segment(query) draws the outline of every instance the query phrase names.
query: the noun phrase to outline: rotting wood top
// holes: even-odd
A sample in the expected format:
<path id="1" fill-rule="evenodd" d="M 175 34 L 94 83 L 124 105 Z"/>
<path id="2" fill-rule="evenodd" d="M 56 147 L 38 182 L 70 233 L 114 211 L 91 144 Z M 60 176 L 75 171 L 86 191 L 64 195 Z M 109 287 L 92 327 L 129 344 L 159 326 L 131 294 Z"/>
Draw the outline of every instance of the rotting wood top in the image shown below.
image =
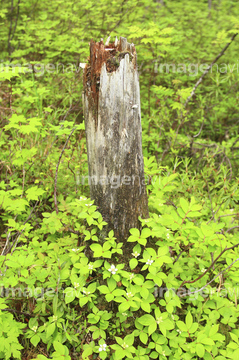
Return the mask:
<path id="1" fill-rule="evenodd" d="M 109 43 L 110 38 L 108 38 L 105 45 L 102 38 L 100 42 L 96 42 L 92 39 L 90 43 L 90 56 L 84 70 L 83 82 L 84 86 L 87 96 L 91 98 L 96 106 L 98 105 L 98 97 L 100 82 L 100 77 L 101 69 L 104 63 L 106 64 L 106 68 L 107 72 L 111 73 L 117 70 L 121 61 L 127 53 L 136 69 L 136 50 L 134 44 L 128 43 L 126 38 L 120 37 L 120 40 L 118 41 L 116 36 L 115 43 Z"/>

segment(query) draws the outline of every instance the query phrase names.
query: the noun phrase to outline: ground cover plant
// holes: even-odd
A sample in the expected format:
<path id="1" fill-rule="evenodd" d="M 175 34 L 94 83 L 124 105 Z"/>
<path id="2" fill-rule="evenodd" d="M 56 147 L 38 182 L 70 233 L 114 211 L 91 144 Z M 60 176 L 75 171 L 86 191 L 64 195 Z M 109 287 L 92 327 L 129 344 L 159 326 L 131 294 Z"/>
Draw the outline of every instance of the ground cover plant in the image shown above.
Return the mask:
<path id="1" fill-rule="evenodd" d="M 135 0 L 108 2 L 75 1 L 33 2 L 26 0 L 9 2 L 5 0 L 0 4 L 0 148 L 0 227 L 1 231 L 0 282 L 1 287 L 0 308 L 0 359 L 137 359 L 141 360 L 156 359 L 239 359 L 238 297 L 239 196 L 238 155 L 238 56 L 239 6 L 237 1 L 139 1 Z M 89 195 L 89 187 L 84 180 L 88 173 L 86 147 L 81 96 L 82 88 L 82 64 L 88 60 L 90 39 L 105 39 L 109 36 L 125 36 L 136 45 L 140 77 L 144 160 L 150 215 L 149 219 L 141 219 L 142 231 L 131 229 L 127 242 L 134 247 L 130 257 L 124 257 L 125 245 L 115 237 L 114 231 L 106 232 L 104 220 Z M 193 94 L 193 89 L 205 70 L 221 54 Z M 91 258 L 85 255 L 85 247 L 90 248 Z"/>

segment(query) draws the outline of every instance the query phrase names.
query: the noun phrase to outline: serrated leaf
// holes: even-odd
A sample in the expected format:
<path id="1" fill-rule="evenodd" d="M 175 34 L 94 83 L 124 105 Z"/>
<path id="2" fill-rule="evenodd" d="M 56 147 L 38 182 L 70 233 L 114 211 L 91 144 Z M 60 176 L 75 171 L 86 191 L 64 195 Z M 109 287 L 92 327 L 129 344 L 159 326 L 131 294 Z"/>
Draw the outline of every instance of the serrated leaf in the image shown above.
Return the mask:
<path id="1" fill-rule="evenodd" d="M 41 189 L 36 186 L 34 186 L 30 188 L 26 191 L 26 197 L 28 201 L 33 200 L 38 200 L 40 196 L 46 192 L 45 190 Z"/>

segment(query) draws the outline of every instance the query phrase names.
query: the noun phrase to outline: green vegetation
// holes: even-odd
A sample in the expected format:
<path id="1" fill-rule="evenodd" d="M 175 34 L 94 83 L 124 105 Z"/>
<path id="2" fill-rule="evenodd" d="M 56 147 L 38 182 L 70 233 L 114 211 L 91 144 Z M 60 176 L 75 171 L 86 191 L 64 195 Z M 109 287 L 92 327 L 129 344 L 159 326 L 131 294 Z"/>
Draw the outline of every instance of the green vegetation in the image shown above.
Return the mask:
<path id="1" fill-rule="evenodd" d="M 84 1 L 59 0 L 53 1 L 3 0 L 0 5 L 0 219 L 1 238 L 0 275 L 1 294 L 0 303 L 0 359 L 113 359 L 128 359 L 145 360 L 154 359 L 185 360 L 192 359 L 219 360 L 239 358 L 239 311 L 238 307 L 239 261 L 238 253 L 239 239 L 238 143 L 239 107 L 238 77 L 239 71 L 238 53 L 239 5 L 237 0 L 123 1 Z M 114 237 L 114 233 L 105 234 L 103 218 L 89 196 L 89 188 L 83 181 L 88 171 L 81 96 L 82 90 L 82 69 L 79 63 L 85 63 L 89 54 L 89 40 L 106 40 L 109 35 L 125 37 L 136 45 L 140 76 L 143 140 L 150 218 L 142 221 L 143 230 L 131 229 L 128 241 L 134 243 L 132 257 L 125 258 L 123 245 Z M 205 70 L 235 36 L 233 41 L 203 79 L 192 97 L 187 101 L 195 85 Z M 87 258 L 84 252 L 86 244 L 92 251 L 92 259 Z"/>

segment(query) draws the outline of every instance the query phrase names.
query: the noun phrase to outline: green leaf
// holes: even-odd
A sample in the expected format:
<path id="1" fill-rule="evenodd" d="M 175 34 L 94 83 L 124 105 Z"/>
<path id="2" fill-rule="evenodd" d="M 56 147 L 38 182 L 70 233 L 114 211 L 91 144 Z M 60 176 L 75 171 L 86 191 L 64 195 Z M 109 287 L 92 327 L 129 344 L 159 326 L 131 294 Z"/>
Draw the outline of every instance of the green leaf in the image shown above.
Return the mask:
<path id="1" fill-rule="evenodd" d="M 173 308 L 172 303 L 171 305 L 170 303 L 166 305 L 166 309 L 168 313 L 172 314 L 174 310 L 174 306 Z"/>
<path id="2" fill-rule="evenodd" d="M 121 303 L 118 308 L 119 312 L 123 313 L 124 312 L 130 308 L 130 305 L 128 301 L 124 301 L 126 302 Z"/>
<path id="3" fill-rule="evenodd" d="M 187 329 L 190 329 L 191 325 L 192 327 L 193 320 L 192 316 L 190 312 L 188 312 L 188 314 L 186 316 L 186 321 Z"/>
<path id="4" fill-rule="evenodd" d="M 119 360 L 124 358 L 125 356 L 124 351 L 121 349 L 123 348 L 119 349 L 116 350 L 114 355 L 115 359 L 115 360 Z"/>
<path id="5" fill-rule="evenodd" d="M 155 318 L 151 315 L 150 314 L 146 314 L 142 316 L 138 319 L 139 323 L 145 326 L 148 326 L 152 324 L 156 323 L 156 322 Z"/>
<path id="6" fill-rule="evenodd" d="M 39 336 L 36 334 L 30 339 L 30 342 L 36 347 L 40 341 L 41 340 Z"/>
<path id="7" fill-rule="evenodd" d="M 69 287 L 64 290 L 65 296 L 65 303 L 67 304 L 71 302 L 75 299 L 75 289 L 70 287 Z"/>
<path id="8" fill-rule="evenodd" d="M 199 212 L 190 212 L 189 215 L 191 217 L 200 217 L 203 215 Z"/>
<path id="9" fill-rule="evenodd" d="M 150 358 L 154 359 L 158 359 L 159 354 L 157 353 L 159 352 L 153 351 L 152 353 L 151 351 Z"/>
<path id="10" fill-rule="evenodd" d="M 114 299 L 114 295 L 110 293 L 108 294 L 106 294 L 105 298 L 107 302 L 109 302 L 113 300 Z"/>
<path id="11" fill-rule="evenodd" d="M 138 237 L 140 236 L 140 233 L 138 229 L 134 228 L 130 229 L 129 231 L 133 236 Z"/>
<path id="12" fill-rule="evenodd" d="M 185 212 L 179 207 L 178 206 L 177 211 L 179 215 L 182 219 L 185 218 Z"/>
<path id="13" fill-rule="evenodd" d="M 227 346 L 228 348 L 233 349 L 238 349 L 238 344 L 234 342 L 230 342 Z"/>
<path id="14" fill-rule="evenodd" d="M 125 295 L 125 291 L 120 289 L 116 289 L 113 291 L 113 295 L 116 296 L 121 296 Z"/>
<path id="15" fill-rule="evenodd" d="M 95 283 L 91 283 L 87 288 L 87 291 L 91 293 L 94 293 L 96 289 L 96 285 L 98 285 L 94 282 Z"/>
<path id="16" fill-rule="evenodd" d="M 131 334 L 125 336 L 124 341 L 128 346 L 129 346 L 133 345 L 134 341 L 134 336 L 131 332 Z"/>
<path id="17" fill-rule="evenodd" d="M 233 353 L 233 359 L 238 359 L 239 357 L 239 349 L 236 349 Z"/>
<path id="18" fill-rule="evenodd" d="M 144 332 L 140 332 L 139 337 L 142 343 L 146 344 L 148 340 L 148 335 Z"/>
<path id="19" fill-rule="evenodd" d="M 207 345 L 214 345 L 215 344 L 213 340 L 209 338 L 205 338 L 201 340 L 201 343 Z"/>
<path id="20" fill-rule="evenodd" d="M 189 208 L 189 204 L 187 200 L 183 198 L 180 198 L 180 204 L 182 208 L 186 215 L 187 211 L 188 213 Z"/>
<path id="21" fill-rule="evenodd" d="M 108 294 L 109 292 L 109 290 L 107 286 L 103 285 L 99 286 L 98 286 L 97 290 L 98 289 L 100 292 L 104 294 Z"/>
<path id="22" fill-rule="evenodd" d="M 56 315 L 58 303 L 58 295 L 54 295 L 53 300 L 53 314 L 55 314 Z"/>
<path id="23" fill-rule="evenodd" d="M 66 347 L 64 345 L 57 341 L 54 341 L 53 344 L 54 348 L 59 354 L 64 355 L 65 355 Z"/>
<path id="24" fill-rule="evenodd" d="M 203 345 L 201 344 L 196 344 L 196 352 L 199 357 L 202 358 L 204 357 L 205 349 Z"/>
<path id="25" fill-rule="evenodd" d="M 109 290 L 111 293 L 116 287 L 116 281 L 112 278 L 108 279 L 107 278 L 107 282 Z"/>
<path id="26" fill-rule="evenodd" d="M 88 355 L 89 356 L 93 354 L 93 349 L 89 346 L 83 351 L 82 355 L 82 359 L 88 359 Z"/>
<path id="27" fill-rule="evenodd" d="M 189 331 L 191 334 L 195 332 L 198 328 L 198 323 L 193 323 L 189 330 Z"/>
<path id="28" fill-rule="evenodd" d="M 143 228 L 142 232 L 141 233 L 141 237 L 147 238 L 152 235 L 152 231 L 148 228 Z"/>
<path id="29" fill-rule="evenodd" d="M 129 265 L 131 270 L 135 268 L 138 264 L 138 260 L 135 258 L 134 258 L 130 260 Z"/>
<path id="30" fill-rule="evenodd" d="M 148 328 L 148 332 L 149 336 L 155 332 L 157 328 L 157 325 L 156 320 L 155 322 L 150 324 Z"/>
<path id="31" fill-rule="evenodd" d="M 214 335 L 218 332 L 219 324 L 215 324 L 217 325 L 212 325 L 209 333 L 209 337 L 212 337 Z"/>
<path id="32" fill-rule="evenodd" d="M 187 332 L 187 327 L 185 323 L 181 321 L 177 321 L 176 323 L 179 329 L 183 332 Z"/>
<path id="33" fill-rule="evenodd" d="M 198 204 L 195 204 L 190 207 L 190 211 L 194 212 L 198 212 L 197 211 L 202 209 L 202 206 Z M 190 215 L 191 217 L 191 212 Z"/>
<path id="34" fill-rule="evenodd" d="M 146 238 L 140 238 L 136 240 L 138 241 L 138 243 L 144 246 L 146 246 L 147 242 Z"/>
<path id="35" fill-rule="evenodd" d="M 82 297 L 79 299 L 79 303 L 81 307 L 82 307 L 90 300 L 86 297 Z"/>
<path id="36" fill-rule="evenodd" d="M 238 343 L 238 336 L 235 334 L 231 332 L 230 331 L 230 335 L 232 339 L 233 340 Z M 213 335 L 209 333 L 209 336 L 211 336 Z M 213 329 L 215 326 L 214 324 Z M 217 326 L 219 326 L 218 324 Z"/>
<path id="37" fill-rule="evenodd" d="M 143 311 L 144 310 L 146 312 L 150 313 L 151 312 L 151 308 L 150 304 L 146 301 L 142 301 L 140 305 Z"/>
<path id="38" fill-rule="evenodd" d="M 91 249 L 94 253 L 94 257 L 100 257 L 102 254 L 103 249 L 101 245 L 96 243 L 92 244 L 90 247 Z"/>
<path id="39" fill-rule="evenodd" d="M 140 292 L 141 296 L 145 299 L 147 299 L 149 294 L 149 292 L 147 288 L 143 286 Z"/>
<path id="40" fill-rule="evenodd" d="M 48 338 L 54 333 L 56 325 L 55 323 L 56 322 L 52 323 L 49 325 L 48 325 L 46 333 L 47 338 Z"/>

